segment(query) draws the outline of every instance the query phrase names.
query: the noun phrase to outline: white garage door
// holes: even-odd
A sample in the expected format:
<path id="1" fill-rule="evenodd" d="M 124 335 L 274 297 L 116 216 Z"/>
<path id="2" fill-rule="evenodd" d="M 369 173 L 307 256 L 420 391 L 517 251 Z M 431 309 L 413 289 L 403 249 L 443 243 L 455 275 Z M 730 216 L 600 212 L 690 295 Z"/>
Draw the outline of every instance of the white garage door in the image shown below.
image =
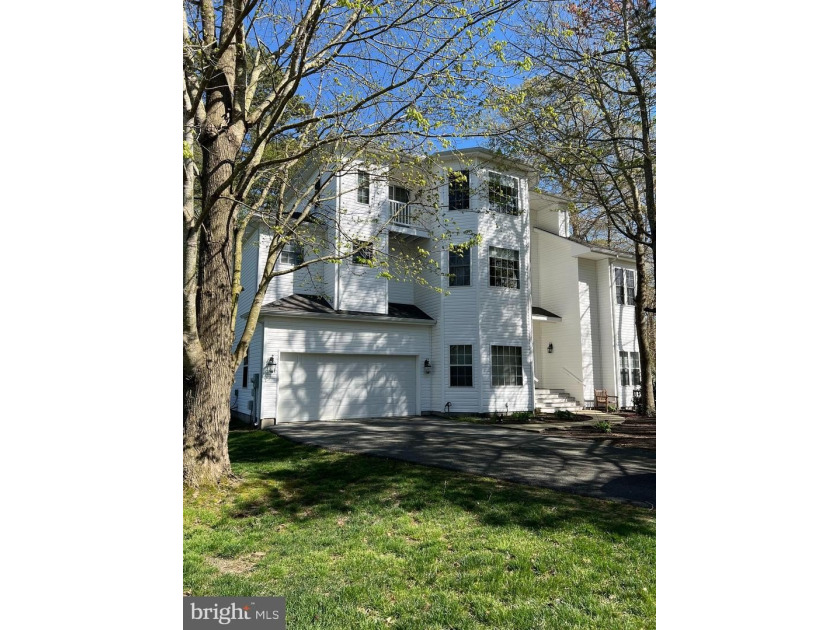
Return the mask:
<path id="1" fill-rule="evenodd" d="M 283 354 L 278 366 L 278 396 L 277 421 L 329 420 L 333 419 L 411 415 L 416 413 L 416 358 L 412 356 L 397 356 L 389 357 L 365 355 Z"/>

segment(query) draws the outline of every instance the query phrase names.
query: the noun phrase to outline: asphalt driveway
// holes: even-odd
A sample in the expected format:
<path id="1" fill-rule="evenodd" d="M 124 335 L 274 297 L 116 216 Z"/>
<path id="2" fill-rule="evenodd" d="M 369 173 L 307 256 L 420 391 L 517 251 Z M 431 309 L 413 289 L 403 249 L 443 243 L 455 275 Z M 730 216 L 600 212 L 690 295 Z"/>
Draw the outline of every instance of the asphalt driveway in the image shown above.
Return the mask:
<path id="1" fill-rule="evenodd" d="M 331 421 L 286 422 L 268 429 L 294 441 L 334 450 L 387 457 L 584 495 L 655 507 L 656 457 L 654 452 L 605 446 L 593 442 L 539 434 L 498 426 L 474 424 L 428 417 L 408 417 Z"/>

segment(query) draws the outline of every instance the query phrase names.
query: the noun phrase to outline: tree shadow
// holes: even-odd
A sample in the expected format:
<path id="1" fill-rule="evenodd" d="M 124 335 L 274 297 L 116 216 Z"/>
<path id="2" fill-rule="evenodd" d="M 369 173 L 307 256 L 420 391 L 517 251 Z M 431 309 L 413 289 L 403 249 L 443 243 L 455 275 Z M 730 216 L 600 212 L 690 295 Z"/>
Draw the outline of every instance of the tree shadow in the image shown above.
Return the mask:
<path id="1" fill-rule="evenodd" d="M 468 513 L 485 525 L 503 527 L 515 525 L 539 534 L 559 530 L 585 531 L 594 528 L 618 538 L 636 535 L 655 535 L 655 524 L 652 513 L 630 505 L 566 494 L 548 489 L 532 487 L 375 456 L 331 452 L 260 432 L 232 432 L 229 441 L 230 455 L 236 471 L 244 474 L 233 502 L 225 508 L 235 517 L 245 518 L 273 512 L 289 522 L 362 512 L 397 509 L 409 514 L 426 510 L 441 511 L 456 508 Z"/>

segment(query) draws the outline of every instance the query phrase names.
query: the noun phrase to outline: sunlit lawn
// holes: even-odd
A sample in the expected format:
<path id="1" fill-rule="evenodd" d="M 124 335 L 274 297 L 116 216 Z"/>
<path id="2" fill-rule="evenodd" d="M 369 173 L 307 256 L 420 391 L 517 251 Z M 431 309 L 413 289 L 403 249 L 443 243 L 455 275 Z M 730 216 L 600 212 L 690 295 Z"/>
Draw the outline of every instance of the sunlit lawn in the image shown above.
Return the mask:
<path id="1" fill-rule="evenodd" d="M 300 445 L 266 432 L 235 431 L 230 434 L 230 453 L 241 482 L 220 490 L 184 493 L 184 594 L 244 596 L 285 595 L 288 627 L 349 629 L 374 628 L 522 628 L 653 628 L 655 624 L 655 515 L 648 510 L 374 457 L 335 453 Z"/>

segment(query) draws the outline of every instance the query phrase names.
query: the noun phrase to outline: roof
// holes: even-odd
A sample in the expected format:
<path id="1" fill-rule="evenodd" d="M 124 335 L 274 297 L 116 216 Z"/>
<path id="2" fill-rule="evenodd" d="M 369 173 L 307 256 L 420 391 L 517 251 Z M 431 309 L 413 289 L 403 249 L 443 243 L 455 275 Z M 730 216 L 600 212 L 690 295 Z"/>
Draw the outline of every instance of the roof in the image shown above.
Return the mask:
<path id="1" fill-rule="evenodd" d="M 383 321 L 396 320 L 400 321 L 413 320 L 417 323 L 434 323 L 434 319 L 415 305 L 389 302 L 387 314 L 350 310 L 337 310 L 332 308 L 327 300 L 322 296 L 302 294 L 295 294 L 267 304 L 262 307 L 262 313 L 270 315 L 289 316 L 324 316 L 336 318 L 372 318 Z"/>
<path id="2" fill-rule="evenodd" d="M 634 253 L 614 249 L 595 244 L 573 236 L 562 236 L 548 230 L 534 226 L 532 229 L 549 234 L 558 238 L 567 240 L 587 248 L 592 252 L 608 256 L 620 258 L 626 260 L 635 260 Z"/>
<path id="3" fill-rule="evenodd" d="M 540 307 L 532 306 L 532 315 L 562 319 L 559 315 L 557 315 L 552 312 Z"/>

